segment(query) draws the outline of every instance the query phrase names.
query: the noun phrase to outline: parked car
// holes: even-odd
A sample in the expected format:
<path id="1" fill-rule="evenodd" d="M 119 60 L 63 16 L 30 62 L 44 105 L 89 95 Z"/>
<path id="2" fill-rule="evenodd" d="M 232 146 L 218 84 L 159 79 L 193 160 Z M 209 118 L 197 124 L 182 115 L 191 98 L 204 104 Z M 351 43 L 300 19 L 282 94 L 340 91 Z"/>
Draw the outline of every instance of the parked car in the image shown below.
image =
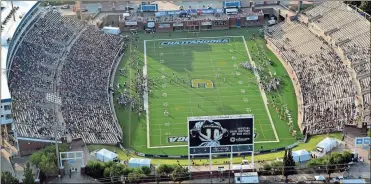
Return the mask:
<path id="1" fill-rule="evenodd" d="M 81 12 L 88 12 L 88 9 L 86 8 L 81 8 Z"/>
<path id="2" fill-rule="evenodd" d="M 64 5 L 60 8 L 63 9 L 69 9 L 70 7 L 71 6 L 67 4 L 65 5 Z"/>

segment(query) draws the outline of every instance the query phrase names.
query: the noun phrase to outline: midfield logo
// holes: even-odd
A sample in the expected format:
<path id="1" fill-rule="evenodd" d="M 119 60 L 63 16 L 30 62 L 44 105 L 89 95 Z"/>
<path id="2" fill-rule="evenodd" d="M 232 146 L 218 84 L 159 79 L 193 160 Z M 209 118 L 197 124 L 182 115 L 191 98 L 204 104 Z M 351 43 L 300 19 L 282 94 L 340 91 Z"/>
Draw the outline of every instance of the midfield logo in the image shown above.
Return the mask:
<path id="1" fill-rule="evenodd" d="M 168 141 L 169 143 L 184 142 L 188 142 L 188 137 L 184 136 L 181 136 L 177 137 L 168 137 Z"/>

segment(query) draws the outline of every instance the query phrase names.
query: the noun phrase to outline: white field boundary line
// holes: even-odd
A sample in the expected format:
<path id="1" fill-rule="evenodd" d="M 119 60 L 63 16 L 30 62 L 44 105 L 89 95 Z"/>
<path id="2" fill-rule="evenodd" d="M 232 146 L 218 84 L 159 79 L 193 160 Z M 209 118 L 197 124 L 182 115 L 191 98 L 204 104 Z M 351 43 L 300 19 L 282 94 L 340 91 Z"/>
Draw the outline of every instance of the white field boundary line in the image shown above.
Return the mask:
<path id="1" fill-rule="evenodd" d="M 234 38 L 242 38 L 244 42 L 245 48 L 249 57 L 250 61 L 253 62 L 250 55 L 249 51 L 247 47 L 246 42 L 243 36 L 221 36 L 217 37 L 205 37 L 185 38 L 161 39 L 145 40 L 144 41 L 144 60 L 143 75 L 147 75 L 147 56 L 146 43 L 151 41 L 168 40 L 178 40 L 195 39 L 206 38 L 204 39 L 217 38 L 229 37 Z M 146 110 L 147 138 L 147 147 L 148 149 L 159 148 L 169 148 L 182 147 L 186 147 L 189 145 L 183 145 L 163 146 L 150 146 L 150 134 L 149 117 L 148 92 L 145 91 L 143 95 L 144 101 L 144 110 Z M 269 119 L 273 129 L 276 139 L 275 141 L 257 141 L 254 143 L 271 143 L 280 142 L 274 125 L 270 114 L 267 106 L 266 97 L 264 91 L 262 92 L 261 90 L 261 95 L 263 96 L 263 92 L 264 93 L 265 99 L 264 101 L 264 96 L 263 98 L 265 107 L 267 111 Z M 144 82 L 147 87 L 148 83 L 147 78 Z M 260 78 L 257 74 L 258 81 L 259 83 L 260 79 Z M 255 66 L 255 62 L 253 65 Z M 259 90 L 261 89 L 259 86 Z"/>
<path id="2" fill-rule="evenodd" d="M 150 143 L 149 120 L 149 113 L 148 96 L 148 91 L 146 90 L 144 90 L 143 97 L 143 101 L 144 109 L 146 112 L 146 117 L 147 135 L 147 148 L 150 148 Z M 143 76 L 146 76 L 147 74 L 147 59 L 146 48 L 146 44 L 147 40 L 144 40 L 144 61 L 143 72 Z M 144 84 L 145 82 L 145 86 L 148 86 L 148 83 L 147 78 L 149 77 L 145 77 Z"/>
<path id="3" fill-rule="evenodd" d="M 264 90 L 260 84 L 260 76 L 259 76 L 257 71 L 255 70 L 254 69 L 254 73 L 257 79 L 258 85 L 258 87 L 262 96 L 262 97 L 264 104 L 266 110 L 272 127 L 276 138 L 277 143 L 278 142 L 280 142 L 279 139 L 277 132 L 275 128 L 275 126 L 272 119 L 268 106 L 267 98 Z M 241 36 L 243 40 L 245 47 L 247 53 L 250 61 L 254 68 L 256 66 L 255 62 L 252 59 L 245 40 L 244 36 Z"/>
<path id="4" fill-rule="evenodd" d="M 171 146 L 153 146 L 148 148 L 168 148 L 183 147 L 188 147 L 188 145 L 175 145 Z M 274 141 L 258 141 L 254 142 L 254 144 L 259 143 L 275 143 L 280 141 L 276 140 Z"/>

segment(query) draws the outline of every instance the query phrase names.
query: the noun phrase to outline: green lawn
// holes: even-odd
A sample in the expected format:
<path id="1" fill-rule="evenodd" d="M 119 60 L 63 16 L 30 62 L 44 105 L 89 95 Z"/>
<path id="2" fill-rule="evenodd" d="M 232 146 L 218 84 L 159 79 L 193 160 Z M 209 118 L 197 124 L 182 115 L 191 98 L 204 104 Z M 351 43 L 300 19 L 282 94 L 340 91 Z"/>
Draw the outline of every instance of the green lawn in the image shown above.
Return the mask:
<path id="1" fill-rule="evenodd" d="M 187 136 L 187 117 L 191 116 L 212 115 L 247 114 L 246 108 L 250 108 L 255 118 L 255 130 L 258 134 L 255 146 L 256 150 L 261 149 L 270 149 L 287 146 L 295 142 L 295 138 L 291 135 L 286 121 L 280 119 L 274 108 L 270 104 L 268 107 L 277 133 L 279 138 L 279 142 L 259 142 L 276 140 L 271 123 L 266 112 L 261 95 L 257 86 L 256 77 L 250 72 L 240 67 L 236 68 L 242 62 L 250 62 L 241 35 L 246 39 L 246 43 L 254 61 L 259 65 L 263 60 L 264 51 L 272 62 L 273 66 L 268 66 L 268 70 L 283 79 L 283 88 L 277 93 L 267 93 L 268 102 L 278 98 L 281 103 L 286 104 L 294 121 L 294 127 L 298 132 L 297 119 L 297 103 L 292 84 L 279 60 L 265 47 L 264 40 L 260 39 L 253 41 L 249 40 L 253 33 L 257 34 L 258 28 L 249 28 L 249 30 L 243 29 L 234 29 L 227 31 L 227 36 L 224 31 L 201 32 L 197 37 L 214 37 L 230 39 L 230 43 L 225 43 L 181 45 L 160 45 L 159 43 L 165 41 L 160 39 L 173 39 L 171 41 L 178 41 L 182 38 L 187 38 L 191 40 L 200 39 L 189 33 L 172 33 L 170 38 L 166 33 L 156 33 L 154 37 L 147 34 L 139 34 L 138 48 L 129 45 L 129 52 L 120 64 L 119 68 L 129 68 L 128 75 L 122 76 L 117 72 L 114 82 L 123 85 L 124 81 L 133 86 L 131 80 L 135 78 L 136 70 L 131 69 L 128 63 L 136 52 L 140 61 L 139 65 L 143 66 L 146 58 L 148 76 L 150 83 L 149 104 L 149 135 L 151 147 L 172 146 L 186 145 L 186 143 L 169 143 L 168 138 L 174 136 Z M 187 155 L 187 147 L 155 148 L 147 148 L 147 120 L 145 114 L 132 113 L 126 108 L 120 107 L 114 99 L 116 113 L 123 130 L 123 146 L 148 154 Z M 213 81 L 215 88 L 192 88 L 191 79 L 204 79 Z M 130 94 L 136 95 L 135 91 L 131 89 Z M 169 112 L 168 116 L 163 115 L 165 110 Z M 120 94 L 116 92 L 114 98 Z M 144 39 L 147 41 L 144 48 Z M 232 61 L 232 56 L 236 58 Z"/>
<path id="2" fill-rule="evenodd" d="M 314 136 L 309 139 L 307 143 L 303 143 L 299 145 L 292 150 L 297 150 L 306 149 L 307 151 L 311 151 L 315 149 L 316 149 L 316 145 L 325 138 L 328 137 L 332 137 L 341 140 L 342 136 L 340 133 L 335 133 L 331 134 L 325 135 L 320 135 Z M 111 151 L 115 151 L 119 156 L 120 160 L 127 160 L 133 157 L 137 158 L 141 158 L 139 156 L 135 155 L 128 155 L 123 151 L 121 149 L 114 146 L 106 145 L 89 145 L 88 147 L 89 151 L 92 151 L 100 149 L 105 148 Z M 177 160 L 178 160 L 181 165 L 188 165 L 188 161 L 187 159 L 161 159 L 153 158 L 152 160 L 152 164 L 158 165 L 159 164 L 177 164 Z M 263 154 L 255 156 L 255 160 L 263 160 L 267 161 L 274 160 L 278 158 L 283 158 L 283 152 L 277 152 L 275 153 Z M 229 161 L 229 158 L 216 158 L 214 159 L 213 160 L 214 164 L 218 164 L 220 165 L 224 163 L 224 161 Z M 207 163 L 207 159 L 194 159 L 195 163 L 198 164 Z M 233 159 L 233 163 L 241 163 L 241 162 L 243 158 L 239 157 L 234 157 Z M 246 159 L 250 160 L 250 156 L 245 158 Z"/>

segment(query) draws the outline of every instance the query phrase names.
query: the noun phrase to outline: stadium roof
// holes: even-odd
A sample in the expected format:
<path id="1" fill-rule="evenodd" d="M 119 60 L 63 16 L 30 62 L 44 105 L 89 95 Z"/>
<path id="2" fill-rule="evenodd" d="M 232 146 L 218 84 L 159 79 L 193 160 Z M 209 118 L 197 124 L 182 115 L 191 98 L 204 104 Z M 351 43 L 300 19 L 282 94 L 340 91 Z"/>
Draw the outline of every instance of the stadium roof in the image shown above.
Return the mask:
<path id="1" fill-rule="evenodd" d="M 9 19 L 9 20 L 6 25 L 3 25 L 4 28 L 1 33 L 1 67 L 1 75 L 0 79 L 1 87 L 0 85 L 1 91 L 1 100 L 6 99 L 10 99 L 11 97 L 8 86 L 8 83 L 6 73 L 7 73 L 6 64 L 8 48 L 7 39 L 12 37 L 17 27 L 22 19 L 18 17 L 25 15 L 37 2 L 38 1 L 13 1 L 13 5 L 19 7 L 19 8 L 15 13 L 15 21 L 13 21 L 13 17 Z M 1 21 L 4 21 L 6 17 L 10 13 L 11 9 L 11 2 L 9 1 L 2 1 L 2 6 L 6 7 L 1 11 Z"/>

